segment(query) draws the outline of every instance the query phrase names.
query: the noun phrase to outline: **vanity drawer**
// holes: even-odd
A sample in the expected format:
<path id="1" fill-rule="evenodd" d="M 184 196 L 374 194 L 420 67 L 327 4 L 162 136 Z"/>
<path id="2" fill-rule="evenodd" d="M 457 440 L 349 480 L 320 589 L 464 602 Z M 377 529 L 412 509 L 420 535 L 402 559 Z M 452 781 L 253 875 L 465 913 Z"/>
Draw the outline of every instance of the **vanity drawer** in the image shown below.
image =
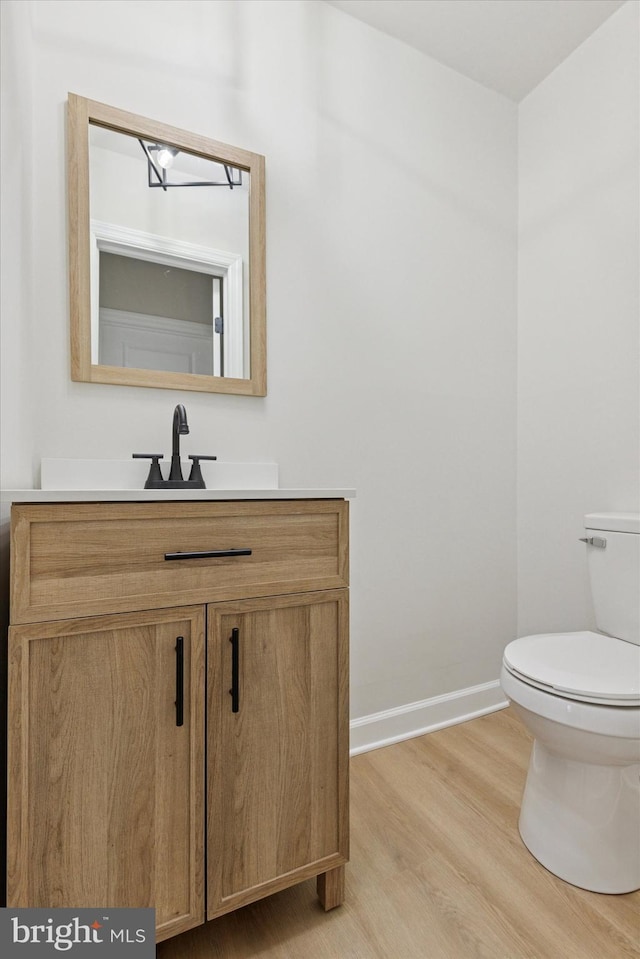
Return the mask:
<path id="1" fill-rule="evenodd" d="M 348 586 L 348 502 L 341 500 L 118 503 L 14 505 L 12 511 L 11 623 L 16 624 L 113 612 L 121 612 Z M 177 553 L 207 553 L 237 551 L 229 555 L 165 558 Z"/>

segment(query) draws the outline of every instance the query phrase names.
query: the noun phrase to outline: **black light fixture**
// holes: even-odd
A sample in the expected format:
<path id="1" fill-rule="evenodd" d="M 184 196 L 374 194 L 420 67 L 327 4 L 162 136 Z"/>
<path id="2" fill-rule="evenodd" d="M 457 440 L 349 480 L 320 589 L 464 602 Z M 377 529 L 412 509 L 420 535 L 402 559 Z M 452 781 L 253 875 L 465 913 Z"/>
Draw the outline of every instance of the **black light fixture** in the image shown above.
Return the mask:
<path id="1" fill-rule="evenodd" d="M 179 149 L 170 145 L 162 143 L 146 143 L 141 139 L 137 139 L 147 159 L 148 173 L 148 186 L 152 188 L 160 187 L 164 190 L 170 187 L 221 186 L 231 189 L 242 184 L 242 170 L 223 163 L 219 164 L 224 168 L 225 178 L 218 181 L 204 180 L 170 181 L 167 172 L 172 166 L 176 156 L 180 153 Z"/>

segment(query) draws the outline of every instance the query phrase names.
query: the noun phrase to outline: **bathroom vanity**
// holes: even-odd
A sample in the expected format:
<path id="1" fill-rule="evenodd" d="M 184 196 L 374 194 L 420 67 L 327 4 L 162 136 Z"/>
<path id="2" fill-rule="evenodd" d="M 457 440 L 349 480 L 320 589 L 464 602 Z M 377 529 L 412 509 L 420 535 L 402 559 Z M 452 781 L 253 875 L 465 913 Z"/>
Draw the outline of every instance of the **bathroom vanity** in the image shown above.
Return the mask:
<path id="1" fill-rule="evenodd" d="M 9 634 L 8 900 L 9 906 L 155 906 L 159 941 L 302 880 L 317 876 L 318 895 L 326 910 L 342 902 L 348 834 L 348 502 L 341 493 L 312 491 L 289 498 L 279 489 L 260 497 L 203 491 L 199 498 L 154 500 L 149 493 L 113 493 L 110 501 L 89 501 L 90 494 L 70 494 L 65 502 L 47 501 L 46 491 L 11 506 L 11 623 Z"/>

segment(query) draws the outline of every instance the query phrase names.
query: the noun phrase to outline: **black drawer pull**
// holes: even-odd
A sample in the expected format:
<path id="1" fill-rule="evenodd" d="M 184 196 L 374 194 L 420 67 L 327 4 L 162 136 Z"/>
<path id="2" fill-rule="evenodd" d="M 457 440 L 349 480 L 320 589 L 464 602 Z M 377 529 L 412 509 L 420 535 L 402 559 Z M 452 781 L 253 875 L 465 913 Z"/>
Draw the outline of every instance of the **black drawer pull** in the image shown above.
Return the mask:
<path id="1" fill-rule="evenodd" d="M 230 640 L 232 647 L 232 686 L 229 692 L 232 698 L 232 712 L 236 713 L 239 712 L 239 628 L 233 628 Z"/>
<path id="2" fill-rule="evenodd" d="M 181 636 L 176 638 L 176 698 L 175 702 L 176 710 L 176 726 L 183 726 L 184 722 L 184 638 Z"/>
<path id="3" fill-rule="evenodd" d="M 226 550 L 218 550 L 202 551 L 166 553 L 164 559 L 168 561 L 171 560 L 200 559 L 226 557 L 243 556 L 252 555 L 252 549 L 228 549 Z"/>

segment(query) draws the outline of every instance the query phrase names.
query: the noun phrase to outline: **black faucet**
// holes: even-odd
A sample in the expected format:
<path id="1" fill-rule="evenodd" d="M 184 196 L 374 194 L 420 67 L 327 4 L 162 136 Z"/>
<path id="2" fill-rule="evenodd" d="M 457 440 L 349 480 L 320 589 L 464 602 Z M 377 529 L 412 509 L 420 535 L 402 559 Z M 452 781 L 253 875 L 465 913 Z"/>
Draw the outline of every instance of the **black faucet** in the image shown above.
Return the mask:
<path id="1" fill-rule="evenodd" d="M 217 456 L 195 455 L 190 455 L 189 459 L 193 462 L 189 478 L 185 480 L 182 473 L 180 455 L 180 435 L 187 435 L 189 431 L 185 407 L 180 403 L 174 409 L 172 432 L 172 451 L 170 471 L 168 479 L 164 480 L 159 461 L 164 458 L 162 453 L 148 454 L 136 453 L 132 454 L 133 458 L 148 458 L 152 461 L 144 489 L 206 489 L 200 466 L 200 460 L 216 460 Z"/>
<path id="2" fill-rule="evenodd" d="M 178 404 L 175 408 L 173 417 L 172 438 L 172 454 L 169 481 L 183 481 L 183 477 L 180 459 L 180 435 L 185 435 L 189 433 L 186 412 L 184 405 Z"/>

